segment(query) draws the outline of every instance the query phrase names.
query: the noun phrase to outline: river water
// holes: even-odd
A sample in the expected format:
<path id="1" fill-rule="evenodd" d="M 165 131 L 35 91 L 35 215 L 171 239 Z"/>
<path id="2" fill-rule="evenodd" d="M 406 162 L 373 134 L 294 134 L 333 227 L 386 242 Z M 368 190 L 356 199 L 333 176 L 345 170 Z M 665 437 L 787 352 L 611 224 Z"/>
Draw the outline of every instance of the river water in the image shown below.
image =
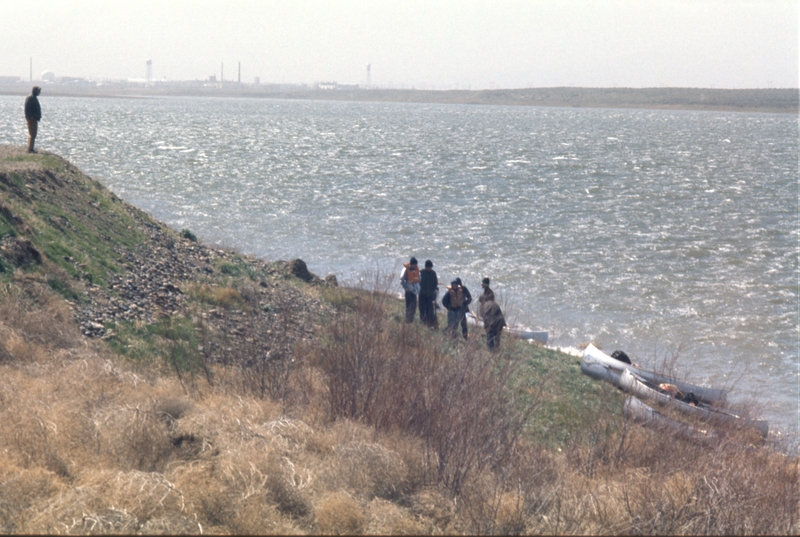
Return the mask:
<path id="1" fill-rule="evenodd" d="M 441 281 L 460 276 L 475 295 L 486 275 L 513 323 L 549 330 L 551 346 L 572 347 L 591 340 L 609 352 L 620 348 L 644 366 L 677 355 L 677 369 L 693 381 L 729 387 L 732 402 L 755 401 L 776 430 L 795 436 L 800 429 L 800 324 L 798 286 L 798 118 L 794 115 L 745 113 L 194 98 L 122 99 L 48 98 L 45 91 L 38 146 L 64 156 L 122 197 L 177 229 L 188 228 L 207 243 L 225 245 L 269 259 L 303 258 L 317 275 L 336 274 L 340 281 L 353 283 L 368 273 L 396 274 L 409 256 L 433 260 Z M 21 97 L 0 97 L 0 143 L 25 144 Z"/>

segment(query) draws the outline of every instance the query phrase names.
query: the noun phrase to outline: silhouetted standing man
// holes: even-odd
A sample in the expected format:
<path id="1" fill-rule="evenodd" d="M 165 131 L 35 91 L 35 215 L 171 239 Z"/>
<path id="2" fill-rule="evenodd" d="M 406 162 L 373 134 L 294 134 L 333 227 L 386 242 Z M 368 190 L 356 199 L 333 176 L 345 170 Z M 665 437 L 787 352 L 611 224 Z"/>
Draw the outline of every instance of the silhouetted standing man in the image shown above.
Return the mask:
<path id="1" fill-rule="evenodd" d="M 433 264 L 431 260 L 426 260 L 424 269 L 420 271 L 420 289 L 418 302 L 419 306 L 420 318 L 423 324 L 432 328 L 436 328 L 439 325 L 434 307 L 438 293 L 438 279 L 437 274 L 433 269 Z"/>
<path id="2" fill-rule="evenodd" d="M 29 135 L 28 142 L 28 153 L 36 153 L 34 146 L 38 130 L 38 123 L 41 119 L 42 115 L 38 97 L 41 91 L 41 87 L 34 86 L 30 95 L 26 98 L 24 107 L 27 123 Z"/>

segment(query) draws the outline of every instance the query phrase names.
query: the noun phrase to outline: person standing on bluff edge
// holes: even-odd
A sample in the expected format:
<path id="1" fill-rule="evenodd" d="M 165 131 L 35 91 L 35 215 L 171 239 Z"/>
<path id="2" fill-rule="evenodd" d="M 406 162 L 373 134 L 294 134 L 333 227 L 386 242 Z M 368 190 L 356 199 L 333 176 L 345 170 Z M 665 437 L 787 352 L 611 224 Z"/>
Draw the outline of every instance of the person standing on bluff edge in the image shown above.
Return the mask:
<path id="1" fill-rule="evenodd" d="M 26 98 L 24 106 L 25 115 L 29 132 L 27 153 L 36 153 L 34 146 L 38 130 L 38 123 L 42 118 L 40 103 L 39 105 L 38 96 L 42 90 L 39 86 L 34 86 L 30 95 Z"/>

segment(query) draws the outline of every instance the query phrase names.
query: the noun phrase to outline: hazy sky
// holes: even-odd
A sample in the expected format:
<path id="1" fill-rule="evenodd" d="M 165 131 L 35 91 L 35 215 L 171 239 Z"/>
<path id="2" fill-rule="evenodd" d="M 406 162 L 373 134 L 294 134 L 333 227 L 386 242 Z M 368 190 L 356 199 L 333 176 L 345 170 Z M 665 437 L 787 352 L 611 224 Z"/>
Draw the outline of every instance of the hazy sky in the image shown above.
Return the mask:
<path id="1" fill-rule="evenodd" d="M 721 88 L 798 87 L 798 0 L 226 0 L 0 0 L 0 76 L 29 77 L 29 61 L 32 56 L 34 80 L 46 69 L 60 76 L 120 79 L 145 77 L 145 60 L 152 59 L 154 79 L 193 80 L 219 76 L 223 62 L 225 80 L 235 80 L 240 61 L 243 82 L 311 83 L 321 81 L 364 84 L 369 63 L 373 86 L 476 89 L 562 86 L 609 87 L 716 87 Z"/>

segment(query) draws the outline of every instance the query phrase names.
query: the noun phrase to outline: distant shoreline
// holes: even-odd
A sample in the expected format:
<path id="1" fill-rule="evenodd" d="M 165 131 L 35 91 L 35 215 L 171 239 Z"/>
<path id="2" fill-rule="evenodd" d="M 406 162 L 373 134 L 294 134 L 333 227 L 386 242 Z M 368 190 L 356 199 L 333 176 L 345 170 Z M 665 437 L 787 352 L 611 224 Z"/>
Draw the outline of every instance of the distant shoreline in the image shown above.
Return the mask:
<path id="1" fill-rule="evenodd" d="M 580 88 L 576 87 L 478 90 L 363 89 L 346 86 L 330 89 L 313 87 L 282 85 L 254 85 L 234 83 L 210 84 L 199 82 L 161 83 L 151 86 L 112 84 L 107 86 L 43 84 L 43 97 L 56 96 L 109 98 L 153 98 L 171 96 L 285 99 L 372 102 L 411 102 L 415 103 L 600 108 L 693 110 L 799 114 L 800 110 L 800 89 L 726 89 L 704 88 Z M 19 83 L 0 85 L 0 95 L 27 95 L 32 84 Z"/>

